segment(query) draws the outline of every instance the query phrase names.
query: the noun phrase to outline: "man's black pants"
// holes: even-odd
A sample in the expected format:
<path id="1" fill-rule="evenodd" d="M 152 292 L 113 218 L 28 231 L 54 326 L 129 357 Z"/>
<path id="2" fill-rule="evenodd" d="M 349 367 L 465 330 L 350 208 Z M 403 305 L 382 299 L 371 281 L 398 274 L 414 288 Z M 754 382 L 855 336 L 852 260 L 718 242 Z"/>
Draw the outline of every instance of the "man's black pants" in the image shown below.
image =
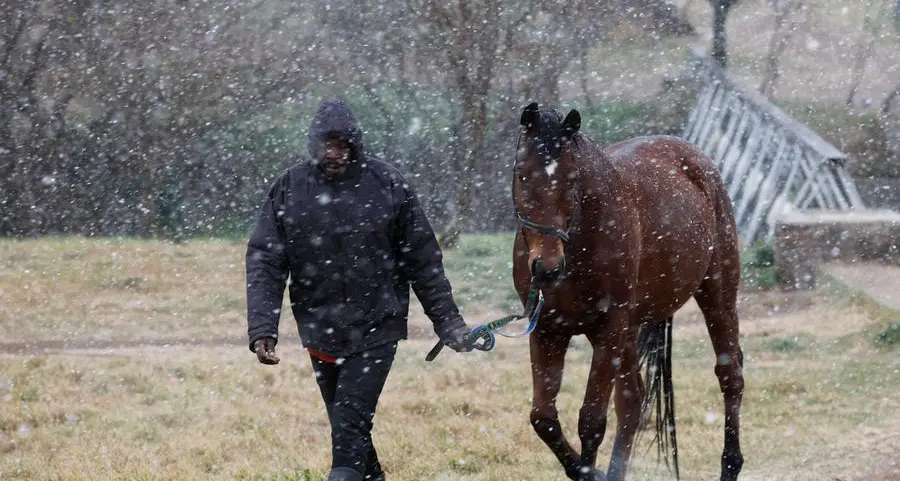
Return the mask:
<path id="1" fill-rule="evenodd" d="M 331 425 L 332 439 L 332 468 L 350 468 L 362 474 L 365 479 L 376 479 L 383 474 L 371 436 L 374 416 L 379 398 L 396 354 L 397 342 L 392 342 L 352 356 L 338 360 L 338 363 L 329 363 L 311 356 L 314 373 L 323 398 Z"/>

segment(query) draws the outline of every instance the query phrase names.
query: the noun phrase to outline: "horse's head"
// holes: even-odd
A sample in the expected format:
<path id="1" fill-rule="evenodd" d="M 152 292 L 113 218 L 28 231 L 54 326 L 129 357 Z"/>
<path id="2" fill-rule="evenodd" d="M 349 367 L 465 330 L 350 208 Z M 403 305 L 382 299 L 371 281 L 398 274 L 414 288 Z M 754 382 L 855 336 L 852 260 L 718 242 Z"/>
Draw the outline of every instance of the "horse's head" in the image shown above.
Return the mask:
<path id="1" fill-rule="evenodd" d="M 564 275 L 566 266 L 565 245 L 568 241 L 576 208 L 575 189 L 577 174 L 574 148 L 574 138 L 580 127 L 581 120 L 579 112 L 573 108 L 564 119 L 556 110 L 538 110 L 538 103 L 532 103 L 523 110 L 521 118 L 521 129 L 514 165 L 513 200 L 516 213 L 522 229 L 521 233 L 528 255 L 528 265 L 534 278 L 541 284 L 552 283 Z"/>

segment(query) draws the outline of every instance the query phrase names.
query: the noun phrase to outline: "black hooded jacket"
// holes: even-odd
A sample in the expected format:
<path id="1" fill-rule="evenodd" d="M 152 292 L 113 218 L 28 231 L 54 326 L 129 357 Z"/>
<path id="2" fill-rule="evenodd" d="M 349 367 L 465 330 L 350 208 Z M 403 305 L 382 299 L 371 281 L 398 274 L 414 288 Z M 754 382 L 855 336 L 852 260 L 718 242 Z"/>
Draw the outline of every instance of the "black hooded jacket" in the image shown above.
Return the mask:
<path id="1" fill-rule="evenodd" d="M 246 255 L 249 341 L 251 351 L 255 340 L 266 336 L 277 337 L 283 293 L 288 280 L 291 305 L 304 346 L 337 357 L 347 356 L 386 343 L 406 338 L 410 284 L 433 324 L 435 331 L 442 339 L 452 330 L 464 326 L 443 269 L 441 252 L 432 229 L 411 187 L 395 167 L 364 153 L 360 126 L 346 105 L 340 102 L 326 102 L 318 111 L 309 129 L 309 149 L 312 159 L 292 167 L 271 185 L 250 238 Z M 329 178 L 316 166 L 323 157 L 325 140 L 332 135 L 347 141 L 352 145 L 352 161 L 341 178 Z"/>

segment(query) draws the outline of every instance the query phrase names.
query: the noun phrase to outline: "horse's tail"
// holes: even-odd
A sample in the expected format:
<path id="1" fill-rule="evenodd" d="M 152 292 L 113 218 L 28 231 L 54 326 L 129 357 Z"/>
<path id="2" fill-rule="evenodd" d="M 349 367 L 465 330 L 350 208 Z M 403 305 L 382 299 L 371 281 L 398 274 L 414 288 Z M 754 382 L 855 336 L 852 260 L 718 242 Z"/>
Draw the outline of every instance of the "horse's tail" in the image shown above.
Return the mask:
<path id="1" fill-rule="evenodd" d="M 638 343 L 639 367 L 644 373 L 645 386 L 641 409 L 642 429 L 647 427 L 655 409 L 655 438 L 658 454 L 664 458 L 667 466 L 671 469 L 669 462 L 670 453 L 676 477 L 679 478 L 678 453 L 676 438 L 675 407 L 672 373 L 672 330 L 673 318 L 669 317 L 663 323 L 645 324 L 640 331 Z"/>

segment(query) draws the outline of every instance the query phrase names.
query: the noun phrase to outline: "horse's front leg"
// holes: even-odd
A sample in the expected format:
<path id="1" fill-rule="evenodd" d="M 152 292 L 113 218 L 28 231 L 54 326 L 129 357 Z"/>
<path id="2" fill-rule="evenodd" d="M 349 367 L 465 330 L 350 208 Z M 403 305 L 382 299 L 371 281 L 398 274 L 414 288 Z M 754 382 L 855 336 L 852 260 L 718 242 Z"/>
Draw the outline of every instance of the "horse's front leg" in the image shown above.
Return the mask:
<path id="1" fill-rule="evenodd" d="M 621 337 L 619 355 L 614 358 L 613 363 L 617 370 L 615 377 L 615 405 L 617 417 L 617 429 L 615 441 L 607 473 L 607 481 L 624 481 L 636 433 L 641 420 L 642 396 L 644 387 L 640 378 L 636 338 L 630 330 L 626 330 Z"/>
<path id="2" fill-rule="evenodd" d="M 593 347 L 593 353 L 584 402 L 580 412 L 578 428 L 582 448 L 580 462 L 582 469 L 578 481 L 606 480 L 601 471 L 594 469 L 598 450 L 604 438 L 607 425 L 607 415 L 612 389 L 618 366 L 621 361 L 621 326 L 627 326 L 628 312 L 623 310 L 612 312 L 606 322 L 602 323 L 599 331 L 587 336 Z"/>
<path id="3" fill-rule="evenodd" d="M 571 336 L 551 334 L 539 329 L 530 336 L 530 350 L 533 380 L 533 400 L 530 418 L 533 427 L 539 437 L 552 451 L 564 468 L 567 476 L 575 480 L 579 472 L 578 455 L 567 440 L 561 430 L 556 403 L 562 380 L 565 356 Z"/>

